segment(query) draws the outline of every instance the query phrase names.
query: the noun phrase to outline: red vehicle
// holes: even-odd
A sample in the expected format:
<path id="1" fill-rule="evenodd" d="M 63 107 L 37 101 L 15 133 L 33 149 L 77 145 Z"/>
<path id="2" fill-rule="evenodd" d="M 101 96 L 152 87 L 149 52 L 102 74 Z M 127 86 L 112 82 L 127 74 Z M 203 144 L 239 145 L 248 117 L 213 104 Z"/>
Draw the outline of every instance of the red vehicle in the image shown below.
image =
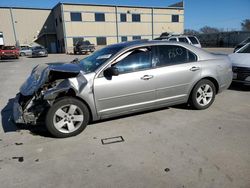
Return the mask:
<path id="1" fill-rule="evenodd" d="M 14 58 L 18 59 L 19 57 L 19 49 L 14 46 L 3 46 L 0 50 L 0 59 L 9 58 Z"/>

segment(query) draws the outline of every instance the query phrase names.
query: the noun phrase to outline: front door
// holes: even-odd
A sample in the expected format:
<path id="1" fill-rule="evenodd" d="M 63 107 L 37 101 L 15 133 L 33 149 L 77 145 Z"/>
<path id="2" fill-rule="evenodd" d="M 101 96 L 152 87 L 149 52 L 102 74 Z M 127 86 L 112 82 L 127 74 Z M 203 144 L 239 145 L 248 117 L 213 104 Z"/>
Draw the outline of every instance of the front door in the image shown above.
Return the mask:
<path id="1" fill-rule="evenodd" d="M 118 69 L 120 75 L 116 76 L 112 76 L 111 78 L 107 78 L 101 73 L 94 81 L 94 88 L 95 100 L 98 114 L 102 116 L 109 116 L 121 114 L 149 107 L 153 105 L 155 98 L 154 77 L 152 67 L 151 53 L 151 48 L 137 48 L 125 53 L 111 65 L 114 66 Z"/>

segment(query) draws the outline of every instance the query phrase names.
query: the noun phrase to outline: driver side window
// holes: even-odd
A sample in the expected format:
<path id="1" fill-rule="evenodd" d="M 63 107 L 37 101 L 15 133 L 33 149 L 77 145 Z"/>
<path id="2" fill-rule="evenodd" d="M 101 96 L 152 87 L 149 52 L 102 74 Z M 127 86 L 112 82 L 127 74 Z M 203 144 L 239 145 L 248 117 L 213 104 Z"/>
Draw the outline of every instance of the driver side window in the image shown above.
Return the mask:
<path id="1" fill-rule="evenodd" d="M 130 72 L 134 72 L 151 68 L 151 47 L 143 47 L 145 48 L 140 48 L 127 52 L 121 56 L 120 55 L 121 59 L 120 61 L 118 57 L 118 62 L 114 65 L 113 66 L 117 68 L 118 68 L 119 74 L 129 73 Z"/>

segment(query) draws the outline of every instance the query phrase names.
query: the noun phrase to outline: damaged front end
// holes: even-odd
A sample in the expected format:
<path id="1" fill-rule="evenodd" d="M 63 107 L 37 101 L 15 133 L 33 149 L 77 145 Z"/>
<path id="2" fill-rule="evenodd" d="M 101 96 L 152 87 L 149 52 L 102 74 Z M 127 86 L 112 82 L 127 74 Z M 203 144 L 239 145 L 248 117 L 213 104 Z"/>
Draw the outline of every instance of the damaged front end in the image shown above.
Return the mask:
<path id="1" fill-rule="evenodd" d="M 17 95 L 14 102 L 13 109 L 13 116 L 15 123 L 36 124 L 43 121 L 47 111 L 58 97 L 74 93 L 75 94 L 84 87 L 87 83 L 87 81 L 83 75 L 83 73 L 80 68 L 78 64 L 61 64 L 57 65 L 40 65 L 35 67 L 32 71 L 30 75 L 23 85 L 21 86 L 20 91 Z"/>

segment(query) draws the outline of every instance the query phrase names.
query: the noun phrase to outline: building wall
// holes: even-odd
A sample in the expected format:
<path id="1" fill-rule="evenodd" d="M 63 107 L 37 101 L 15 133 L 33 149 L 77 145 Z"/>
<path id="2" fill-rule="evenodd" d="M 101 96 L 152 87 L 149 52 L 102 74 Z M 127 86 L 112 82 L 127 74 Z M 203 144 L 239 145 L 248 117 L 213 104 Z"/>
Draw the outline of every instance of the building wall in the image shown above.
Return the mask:
<path id="1" fill-rule="evenodd" d="M 15 8 L 0 8 L 0 15 L 1 19 L 0 24 L 0 31 L 3 31 L 4 38 L 6 46 L 7 45 L 15 45 L 16 43 L 14 33 L 14 27 L 16 32 L 16 37 L 20 45 L 21 44 L 28 44 L 34 41 L 40 33 L 43 28 L 45 23 L 47 22 L 47 32 L 53 32 L 53 28 L 50 27 L 52 23 L 48 23 L 48 18 L 51 12 L 51 10 L 43 9 L 35 9 Z M 11 12 L 12 10 L 13 22 L 12 21 L 11 16 Z"/>
<path id="2" fill-rule="evenodd" d="M 61 6 L 57 6 L 51 11 L 53 11 L 54 21 L 56 34 L 57 36 L 57 44 L 58 52 L 65 52 L 65 41 L 64 36 L 65 38 L 64 33 L 64 24 L 63 20 L 64 20 L 62 13 L 62 11 L 63 7 Z"/>
<path id="3" fill-rule="evenodd" d="M 19 44 L 28 44 L 34 41 L 39 42 L 50 47 L 52 43 L 56 43 L 57 51 L 69 53 L 73 52 L 73 38 L 83 38 L 84 40 L 88 40 L 92 43 L 97 44 L 97 37 L 105 37 L 108 45 L 122 41 L 122 37 L 127 37 L 128 42 L 134 38 L 132 37 L 139 36 L 143 39 L 152 39 L 160 36 L 161 32 L 167 32 L 175 34 L 181 34 L 184 30 L 184 10 L 181 8 L 152 8 L 142 7 L 120 6 L 98 5 L 75 4 L 59 3 L 52 10 L 46 9 L 16 8 L 0 7 L 0 29 L 3 33 L 6 46 L 7 45 L 15 45 L 17 40 Z M 82 17 L 82 21 L 71 21 L 71 12 L 75 12 L 80 13 Z M 95 21 L 95 13 L 105 13 L 105 22 L 99 22 Z M 132 22 L 132 14 L 140 14 L 140 22 Z M 179 22 L 172 22 L 172 15 L 179 15 Z M 122 22 L 120 18 L 120 14 L 126 14 L 127 22 Z M 16 40 L 15 37 L 15 32 L 16 30 Z"/>
<path id="4" fill-rule="evenodd" d="M 157 37 L 158 37 L 164 32 L 168 32 L 174 34 L 183 34 L 184 30 L 184 10 L 180 10 L 176 9 L 175 10 L 171 9 L 154 9 L 153 12 L 154 12 L 153 16 L 154 24 L 154 38 Z M 172 22 L 172 15 L 179 15 L 179 22 Z"/>
<path id="5" fill-rule="evenodd" d="M 184 9 L 162 8 L 146 8 L 140 7 L 108 6 L 73 5 L 69 4 L 63 4 L 63 14 L 65 26 L 64 28 L 66 43 L 66 52 L 70 53 L 73 52 L 73 38 L 84 38 L 84 40 L 88 40 L 92 43 L 97 44 L 97 37 L 106 37 L 107 44 L 111 44 L 121 42 L 121 37 L 127 37 L 128 40 L 133 40 L 133 36 L 141 36 L 142 39 L 152 39 L 156 37 L 159 37 L 162 32 L 167 32 L 175 34 L 179 34 L 183 33 L 184 29 Z M 95 13 L 105 13 L 105 22 L 95 22 Z M 73 12 L 81 14 L 82 21 L 71 21 L 71 16 L 69 15 Z M 132 22 L 132 14 L 140 14 L 141 22 Z M 121 22 L 120 15 L 121 13 L 125 13 L 127 18 L 127 22 Z M 179 15 L 179 22 L 172 22 L 172 15 Z"/>

